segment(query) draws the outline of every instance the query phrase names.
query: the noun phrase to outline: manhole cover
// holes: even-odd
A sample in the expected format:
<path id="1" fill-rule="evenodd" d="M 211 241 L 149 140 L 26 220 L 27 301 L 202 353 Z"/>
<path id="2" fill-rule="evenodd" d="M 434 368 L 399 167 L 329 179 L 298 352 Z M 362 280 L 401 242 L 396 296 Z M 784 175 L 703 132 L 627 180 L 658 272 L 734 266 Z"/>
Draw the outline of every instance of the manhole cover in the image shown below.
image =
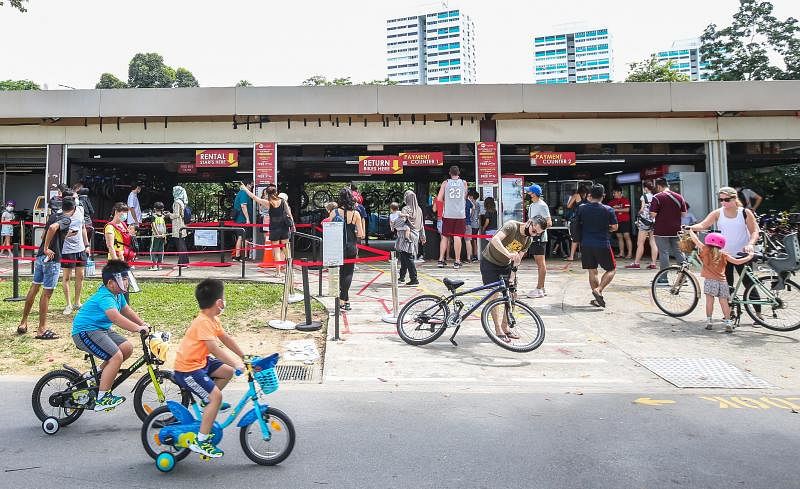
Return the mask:
<path id="1" fill-rule="evenodd" d="M 282 364 L 275 367 L 277 377 L 280 381 L 289 382 L 318 382 L 319 374 L 319 365 L 290 365 Z"/>
<path id="2" fill-rule="evenodd" d="M 771 384 L 719 359 L 705 358 L 653 357 L 637 359 L 636 361 L 665 380 L 680 388 L 720 388 L 743 389 L 758 389 L 775 388 Z"/>

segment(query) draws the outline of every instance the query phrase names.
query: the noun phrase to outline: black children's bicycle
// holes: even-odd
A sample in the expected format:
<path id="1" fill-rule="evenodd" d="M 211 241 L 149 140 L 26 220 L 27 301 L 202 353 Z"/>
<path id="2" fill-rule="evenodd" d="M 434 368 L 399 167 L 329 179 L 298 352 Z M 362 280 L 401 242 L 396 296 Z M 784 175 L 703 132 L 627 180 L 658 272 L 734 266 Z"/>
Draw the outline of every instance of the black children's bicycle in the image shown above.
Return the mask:
<path id="1" fill-rule="evenodd" d="M 397 330 L 399 335 L 406 343 L 419 346 L 433 342 L 443 334 L 446 328 L 454 327 L 450 342 L 457 346 L 455 337 L 462 324 L 472 313 L 485 304 L 481 316 L 481 324 L 488 337 L 501 348 L 516 352 L 530 352 L 539 347 L 545 339 L 545 327 L 542 319 L 530 306 L 516 299 L 516 279 L 512 282 L 505 276 L 498 281 L 461 292 L 455 291 L 464 284 L 463 280 L 443 279 L 443 283 L 451 294 L 445 296 L 421 295 L 411 300 L 400 311 L 397 322 Z M 464 304 L 460 298 L 467 295 L 484 290 L 488 292 L 483 298 L 472 304 Z"/>

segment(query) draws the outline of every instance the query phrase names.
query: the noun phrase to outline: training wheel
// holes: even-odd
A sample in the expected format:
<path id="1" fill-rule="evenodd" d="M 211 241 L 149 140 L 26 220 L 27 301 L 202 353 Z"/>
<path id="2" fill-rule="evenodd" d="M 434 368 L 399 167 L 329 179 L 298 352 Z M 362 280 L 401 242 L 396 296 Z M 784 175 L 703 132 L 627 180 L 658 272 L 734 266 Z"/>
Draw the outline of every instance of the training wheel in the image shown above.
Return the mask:
<path id="1" fill-rule="evenodd" d="M 49 435 L 53 435 L 58 431 L 60 427 L 57 419 L 52 417 L 47 417 L 42 423 L 42 428 L 45 433 Z"/>
<path id="2" fill-rule="evenodd" d="M 162 472 L 168 472 L 172 470 L 175 465 L 175 459 L 173 454 L 168 452 L 161 452 L 156 459 L 156 465 L 158 469 Z"/>

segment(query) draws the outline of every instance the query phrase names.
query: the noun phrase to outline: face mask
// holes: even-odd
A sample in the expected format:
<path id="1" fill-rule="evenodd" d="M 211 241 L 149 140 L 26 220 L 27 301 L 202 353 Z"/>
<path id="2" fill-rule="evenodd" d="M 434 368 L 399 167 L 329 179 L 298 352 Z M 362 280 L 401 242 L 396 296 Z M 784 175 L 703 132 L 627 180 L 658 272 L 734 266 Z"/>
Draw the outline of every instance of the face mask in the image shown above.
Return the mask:
<path id="1" fill-rule="evenodd" d="M 223 314 L 226 307 L 226 304 L 224 300 L 221 300 L 222 304 L 220 308 L 220 315 Z"/>
<path id="2" fill-rule="evenodd" d="M 6 206 L 6 210 L 10 212 L 14 210 L 14 207 L 12 206 Z"/>
<path id="3" fill-rule="evenodd" d="M 120 216 L 120 220 L 122 221 L 126 221 L 128 217 L 128 214 L 126 213 L 121 213 Z"/>

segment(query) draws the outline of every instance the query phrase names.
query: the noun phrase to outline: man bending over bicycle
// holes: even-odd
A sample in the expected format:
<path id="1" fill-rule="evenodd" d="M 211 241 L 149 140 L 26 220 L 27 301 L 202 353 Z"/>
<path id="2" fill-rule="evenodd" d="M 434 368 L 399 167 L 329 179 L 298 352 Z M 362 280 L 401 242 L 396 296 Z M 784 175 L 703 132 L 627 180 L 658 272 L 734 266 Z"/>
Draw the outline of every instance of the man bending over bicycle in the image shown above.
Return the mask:
<path id="1" fill-rule="evenodd" d="M 178 384 L 198 396 L 204 409 L 199 431 L 195 440 L 189 443 L 189 449 L 205 456 L 215 458 L 222 457 L 225 453 L 215 445 L 211 431 L 215 419 L 219 411 L 231 407 L 222 403 L 221 391 L 234 375 L 234 369 L 243 372 L 245 368 L 242 362 L 244 355 L 237 343 L 223 330 L 219 317 L 225 308 L 224 285 L 222 281 L 214 279 L 205 279 L 196 286 L 195 294 L 200 310 L 199 314 L 192 322 L 178 348 L 175 364 L 175 379 Z M 238 359 L 219 346 L 218 341 L 237 355 Z"/>
<path id="2" fill-rule="evenodd" d="M 542 234 L 547 228 L 547 222 L 545 218 L 537 215 L 526 222 L 512 221 L 506 222 L 491 239 L 483 252 L 480 267 L 482 279 L 484 285 L 499 281 L 502 275 L 509 281 L 511 274 L 518 266 L 530 246 L 539 239 Z M 511 343 L 511 339 L 518 339 L 518 334 L 509 330 L 505 317 L 501 323 L 499 316 L 500 312 L 499 308 L 493 308 L 492 316 L 497 336 L 500 340 Z"/>
<path id="3" fill-rule="evenodd" d="M 110 329 L 114 324 L 123 329 L 133 332 L 149 331 L 149 327 L 127 303 L 125 297 L 131 281 L 130 268 L 126 262 L 118 260 L 109 260 L 102 270 L 103 284 L 80 308 L 73 321 L 72 338 L 78 349 L 99 358 L 104 362 L 100 365 L 101 373 L 95 411 L 108 411 L 125 401 L 124 397 L 114 395 L 110 390 L 124 360 L 130 357 L 133 350 L 132 344 L 123 336 Z"/>

